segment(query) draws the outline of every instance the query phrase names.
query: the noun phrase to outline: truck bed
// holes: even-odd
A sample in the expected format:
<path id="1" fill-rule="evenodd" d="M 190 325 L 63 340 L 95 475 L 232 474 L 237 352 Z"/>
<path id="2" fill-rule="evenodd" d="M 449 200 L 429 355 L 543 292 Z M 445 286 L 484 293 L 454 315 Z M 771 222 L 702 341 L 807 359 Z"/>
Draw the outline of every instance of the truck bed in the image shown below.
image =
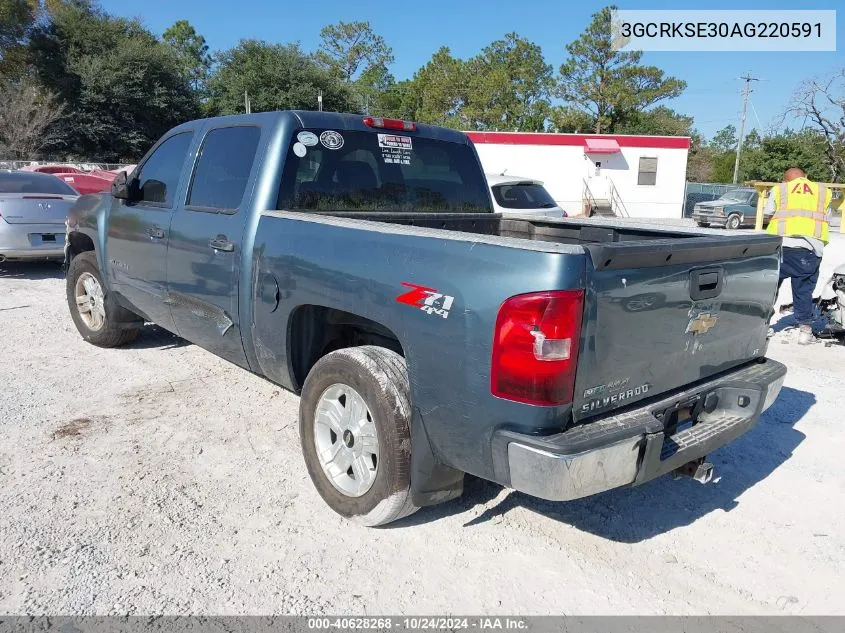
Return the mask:
<path id="1" fill-rule="evenodd" d="M 767 327 L 778 277 L 780 237 L 757 233 L 740 234 L 602 220 L 536 218 L 493 214 L 301 213 L 268 210 L 264 215 L 294 222 L 286 228 L 265 226 L 279 241 L 282 234 L 312 243 L 324 234 L 316 225 L 331 226 L 337 244 L 323 239 L 322 265 L 337 258 L 352 243 L 364 245 L 366 261 L 383 261 L 390 269 L 387 275 L 403 274 L 406 281 L 428 286 L 431 278 L 447 280 L 437 291 L 460 298 L 464 317 L 468 324 L 482 313 L 491 320 L 472 332 L 481 338 L 474 362 L 488 364 L 494 311 L 508 295 L 534 291 L 580 287 L 586 293 L 574 399 L 566 417 L 576 422 L 616 411 L 760 358 L 765 355 Z M 353 254 L 346 252 L 344 270 L 349 275 Z M 363 273 L 356 285 L 367 285 Z M 475 288 L 487 288 L 476 298 Z M 443 338 L 442 328 L 431 335 Z"/>

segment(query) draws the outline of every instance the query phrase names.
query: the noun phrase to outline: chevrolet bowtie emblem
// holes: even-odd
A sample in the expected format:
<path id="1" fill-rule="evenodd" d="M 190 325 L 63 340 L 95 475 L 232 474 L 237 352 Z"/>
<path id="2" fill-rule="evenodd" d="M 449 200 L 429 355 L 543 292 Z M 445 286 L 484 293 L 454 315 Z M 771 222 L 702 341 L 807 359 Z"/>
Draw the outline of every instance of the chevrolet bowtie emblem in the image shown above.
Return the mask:
<path id="1" fill-rule="evenodd" d="M 709 313 L 703 313 L 690 320 L 687 326 L 686 333 L 700 334 L 704 334 L 711 330 L 716 324 L 718 320 L 719 316 Z"/>

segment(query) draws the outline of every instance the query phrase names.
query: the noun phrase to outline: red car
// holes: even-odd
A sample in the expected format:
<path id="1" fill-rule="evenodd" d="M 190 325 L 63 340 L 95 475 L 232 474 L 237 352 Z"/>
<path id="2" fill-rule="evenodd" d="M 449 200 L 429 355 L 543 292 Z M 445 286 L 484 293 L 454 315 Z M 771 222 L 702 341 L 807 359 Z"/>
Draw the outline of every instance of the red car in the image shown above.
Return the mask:
<path id="1" fill-rule="evenodd" d="M 75 167 L 69 165 L 53 164 L 49 164 L 47 165 L 29 165 L 20 169 L 20 171 L 24 171 L 53 174 L 84 173 L 83 171 Z"/>
<path id="2" fill-rule="evenodd" d="M 87 173 L 63 172 L 65 173 L 55 173 L 54 175 L 73 188 L 81 194 L 102 193 L 110 190 L 113 178 L 111 179 Z"/>

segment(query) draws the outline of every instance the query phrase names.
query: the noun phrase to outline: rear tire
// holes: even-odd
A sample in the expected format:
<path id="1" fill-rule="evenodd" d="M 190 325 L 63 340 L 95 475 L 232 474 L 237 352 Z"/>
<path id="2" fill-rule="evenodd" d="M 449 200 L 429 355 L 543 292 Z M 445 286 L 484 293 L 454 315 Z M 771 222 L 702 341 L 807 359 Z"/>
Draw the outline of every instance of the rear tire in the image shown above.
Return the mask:
<path id="1" fill-rule="evenodd" d="M 698 226 L 704 228 L 709 228 L 710 224 L 705 222 L 698 222 Z"/>
<path id="2" fill-rule="evenodd" d="M 69 310 L 78 331 L 87 342 L 100 347 L 116 347 L 133 341 L 139 336 L 139 328 L 129 328 L 121 327 L 121 323 L 131 322 L 138 317 L 111 301 L 104 290 L 105 286 L 97 265 L 96 252 L 88 251 L 75 256 L 68 267 L 66 286 L 66 293 Z"/>
<path id="3" fill-rule="evenodd" d="M 742 216 L 735 214 L 730 216 L 729 216 L 727 220 L 725 225 L 727 229 L 736 230 L 740 228 L 742 224 Z"/>
<path id="4" fill-rule="evenodd" d="M 300 403 L 300 436 L 304 459 L 311 479 L 323 500 L 337 513 L 367 526 L 384 525 L 409 515 L 418 509 L 412 502 L 410 490 L 411 419 L 410 389 L 404 357 L 390 350 L 375 346 L 361 346 L 334 351 L 321 358 L 309 372 L 302 391 Z"/>

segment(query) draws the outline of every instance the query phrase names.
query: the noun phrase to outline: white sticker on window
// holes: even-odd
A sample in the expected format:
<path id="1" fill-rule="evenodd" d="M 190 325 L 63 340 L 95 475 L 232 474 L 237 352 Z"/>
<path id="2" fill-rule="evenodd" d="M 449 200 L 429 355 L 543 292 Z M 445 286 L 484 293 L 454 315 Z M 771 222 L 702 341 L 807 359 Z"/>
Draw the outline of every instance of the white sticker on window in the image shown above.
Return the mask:
<path id="1" fill-rule="evenodd" d="M 384 148 L 398 148 L 412 150 L 412 138 L 405 136 L 385 134 L 378 134 L 379 147 Z"/>
<path id="2" fill-rule="evenodd" d="M 338 132 L 331 130 L 327 130 L 322 132 L 319 138 L 320 139 L 320 143 L 328 149 L 335 150 L 342 148 L 344 143 L 344 139 Z"/>
<path id="3" fill-rule="evenodd" d="M 387 164 L 411 165 L 412 141 L 411 137 L 397 135 L 383 134 L 378 134 L 378 142 L 381 149 L 383 161 Z"/>
<path id="4" fill-rule="evenodd" d="M 300 157 L 300 158 L 305 156 L 307 152 L 306 146 L 300 142 L 296 142 L 293 146 L 293 150 L 296 156 Z"/>
<path id="5" fill-rule="evenodd" d="M 318 137 L 314 133 L 306 131 L 302 131 L 297 134 L 297 140 L 301 143 L 307 147 L 315 146 L 318 142 Z"/>

